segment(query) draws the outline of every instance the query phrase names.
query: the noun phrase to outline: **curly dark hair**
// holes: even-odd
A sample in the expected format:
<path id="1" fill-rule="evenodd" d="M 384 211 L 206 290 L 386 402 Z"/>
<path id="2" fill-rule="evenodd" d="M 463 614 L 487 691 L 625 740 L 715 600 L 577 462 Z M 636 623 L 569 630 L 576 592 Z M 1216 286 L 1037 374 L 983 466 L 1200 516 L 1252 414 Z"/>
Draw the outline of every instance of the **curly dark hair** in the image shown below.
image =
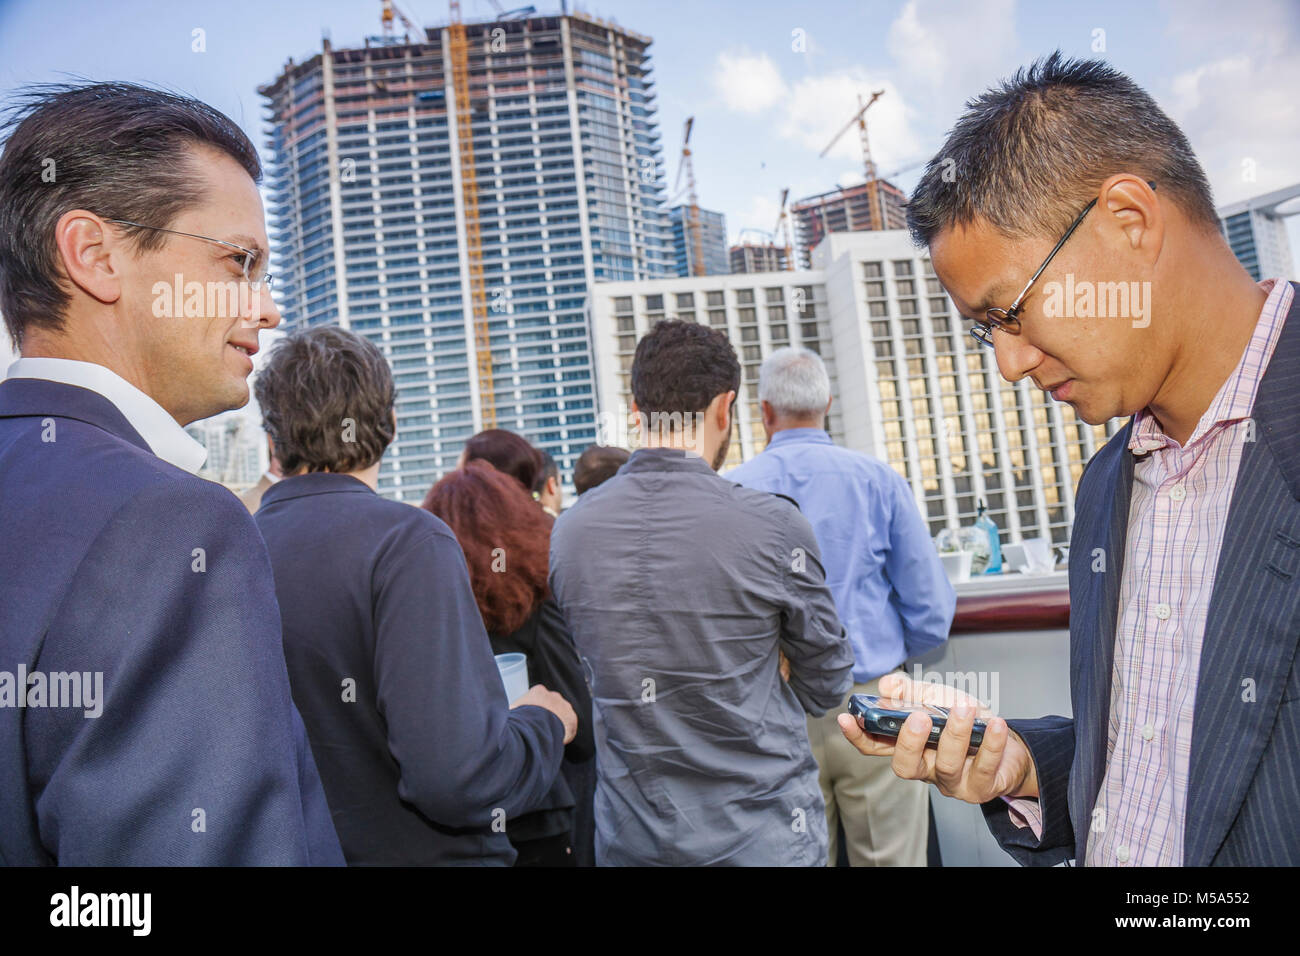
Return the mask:
<path id="1" fill-rule="evenodd" d="M 379 348 L 362 336 L 330 325 L 293 332 L 273 347 L 265 366 L 257 375 L 253 386 L 263 417 L 264 428 L 270 436 L 284 474 L 292 475 L 305 465 L 308 472 L 346 473 L 366 468 L 378 461 L 395 436 L 394 410 L 395 388 L 391 369 Z"/>
<path id="2" fill-rule="evenodd" d="M 636 348 L 631 373 L 631 390 L 639 411 L 647 416 L 655 413 L 688 414 L 703 412 L 717 395 L 739 389 L 741 378 L 740 365 L 733 347 L 722 331 L 692 322 L 677 320 L 661 320 L 641 339 Z"/>
<path id="3" fill-rule="evenodd" d="M 508 635 L 518 630 L 549 593 L 548 579 L 549 547 L 552 522 L 515 479 L 500 472 L 485 460 L 477 459 L 446 475 L 432 487 L 421 506 L 451 527 L 461 545 L 469 570 L 473 591 L 487 631 L 495 635 Z"/>

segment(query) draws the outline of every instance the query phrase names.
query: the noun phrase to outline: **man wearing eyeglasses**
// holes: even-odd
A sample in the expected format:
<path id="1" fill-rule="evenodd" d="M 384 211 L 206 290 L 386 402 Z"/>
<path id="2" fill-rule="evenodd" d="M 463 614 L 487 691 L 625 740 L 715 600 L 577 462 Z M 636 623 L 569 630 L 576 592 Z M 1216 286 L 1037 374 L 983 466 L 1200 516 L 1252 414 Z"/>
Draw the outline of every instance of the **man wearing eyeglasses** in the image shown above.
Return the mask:
<path id="1" fill-rule="evenodd" d="M 981 805 L 994 837 L 1020 863 L 1106 866 L 1300 865 L 1300 657 L 1300 295 L 1284 278 L 1254 282 L 1221 235 L 1207 180 L 1184 135 L 1143 90 L 1101 61 L 1067 61 L 1055 53 L 975 100 L 923 177 L 909 205 L 909 227 L 930 250 L 935 272 L 1009 382 L 1028 377 L 1090 424 L 1132 418 L 1088 464 L 1079 482 L 1070 550 L 1072 716 L 1003 721 L 958 692 L 891 677 L 881 692 L 957 706 L 935 749 L 924 747 L 930 718 L 914 713 L 895 742 L 866 736 L 850 715 L 839 717 L 842 730 L 864 754 L 891 754 L 898 776 L 930 781 L 946 794 Z M 988 720 L 982 747 L 966 756 L 974 718 Z M 1136 292 L 1148 308 L 1124 307 L 1120 288 Z"/>
<path id="2" fill-rule="evenodd" d="M 0 308 L 19 357 L 0 387 L 0 643 L 0 863 L 36 865 L 342 864 L 343 859 L 303 726 L 290 696 L 271 570 L 264 545 L 246 509 L 229 491 L 194 476 L 206 454 L 183 426 L 245 404 L 259 331 L 280 323 L 265 270 L 268 246 L 257 184 L 261 171 L 255 148 L 229 118 L 195 100 L 127 84 L 35 87 L 15 105 L 0 166 Z M 97 690 L 94 706 L 52 689 L 80 684 Z"/>

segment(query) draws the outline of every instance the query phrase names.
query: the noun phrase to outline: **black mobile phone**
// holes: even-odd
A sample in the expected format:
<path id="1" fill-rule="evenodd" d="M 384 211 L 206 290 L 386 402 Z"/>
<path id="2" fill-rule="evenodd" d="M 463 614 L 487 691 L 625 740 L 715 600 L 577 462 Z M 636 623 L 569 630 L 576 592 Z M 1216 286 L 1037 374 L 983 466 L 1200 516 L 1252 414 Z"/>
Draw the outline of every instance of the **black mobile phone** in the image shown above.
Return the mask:
<path id="1" fill-rule="evenodd" d="M 927 746 L 936 746 L 949 714 L 949 708 L 869 695 L 855 694 L 850 697 L 848 712 L 857 718 L 866 732 L 881 736 L 896 738 L 908 716 L 915 711 L 922 711 L 931 718 L 932 724 Z M 986 724 L 981 720 L 976 720 L 972 728 L 970 746 L 977 749 L 981 743 Z"/>

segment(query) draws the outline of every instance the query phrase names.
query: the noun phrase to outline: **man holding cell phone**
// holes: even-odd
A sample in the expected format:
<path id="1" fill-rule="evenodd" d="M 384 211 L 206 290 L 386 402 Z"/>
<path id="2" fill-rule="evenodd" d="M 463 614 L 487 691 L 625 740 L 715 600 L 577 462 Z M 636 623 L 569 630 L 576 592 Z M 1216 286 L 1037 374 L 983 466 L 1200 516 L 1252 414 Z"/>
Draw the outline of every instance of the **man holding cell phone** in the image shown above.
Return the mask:
<path id="1" fill-rule="evenodd" d="M 1183 134 L 1144 91 L 1102 61 L 1066 61 L 1056 53 L 974 100 L 922 178 L 908 206 L 909 228 L 930 251 L 935 272 L 1009 382 L 1028 376 L 1092 425 L 1129 414 L 1133 418 L 1088 464 L 1079 482 L 1070 550 L 1072 716 L 1003 721 L 953 689 L 915 684 L 900 675 L 881 680 L 881 694 L 953 708 L 935 747 L 926 747 L 932 720 L 921 712 L 907 717 L 896 738 L 866 733 L 849 713 L 838 718 L 845 735 L 863 754 L 891 754 L 897 775 L 932 782 L 945 794 L 982 805 L 990 830 L 1011 856 L 1028 865 L 1300 865 L 1300 797 L 1293 783 L 1300 773 L 1300 587 L 1300 301 L 1294 284 L 1272 277 L 1256 284 L 1224 241 L 1204 174 Z M 1097 292 L 1087 310 L 1059 310 L 1062 285 Z M 1119 287 L 1138 290 L 1141 309 L 1122 309 Z M 978 752 L 967 753 L 976 718 L 987 725 Z"/>

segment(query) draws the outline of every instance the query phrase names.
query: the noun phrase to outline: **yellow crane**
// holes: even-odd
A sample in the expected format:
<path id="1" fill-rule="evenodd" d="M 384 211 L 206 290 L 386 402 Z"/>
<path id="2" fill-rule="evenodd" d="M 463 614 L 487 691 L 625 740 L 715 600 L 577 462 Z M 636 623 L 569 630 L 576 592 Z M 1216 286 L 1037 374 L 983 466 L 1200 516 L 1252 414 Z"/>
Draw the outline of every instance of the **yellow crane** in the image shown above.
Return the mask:
<path id="1" fill-rule="evenodd" d="M 689 145 L 694 120 L 693 116 L 687 119 L 685 123 L 680 165 L 674 187 L 676 192 L 684 172 L 687 178 L 688 202 L 687 232 L 693 253 L 692 260 L 692 274 L 699 276 L 705 275 L 707 271 L 703 258 L 702 227 L 691 152 Z"/>
<path id="2" fill-rule="evenodd" d="M 850 128 L 856 123 L 858 126 L 866 176 L 866 180 L 869 200 L 871 229 L 875 230 L 883 228 L 886 219 L 880 206 L 877 171 L 871 152 L 865 115 L 872 105 L 884 94 L 885 90 L 876 90 L 864 105 L 860 94 L 858 98 L 859 109 L 853 117 L 836 135 L 821 153 L 819 158 L 824 158 Z"/>
<path id="3" fill-rule="evenodd" d="M 423 33 L 410 18 L 391 0 L 381 0 L 382 5 L 381 20 L 384 38 L 395 39 L 395 30 L 394 19 L 400 19 L 407 32 L 408 37 L 413 37 L 421 40 Z"/>
<path id="4" fill-rule="evenodd" d="M 786 268 L 789 272 L 794 270 L 793 253 L 791 238 L 791 232 L 789 215 L 787 205 L 788 196 L 790 191 L 788 187 L 782 190 L 780 202 L 780 210 L 777 222 L 772 234 L 774 240 L 778 237 L 784 238 Z"/>
<path id="5" fill-rule="evenodd" d="M 450 21 L 448 32 L 455 94 L 454 105 L 463 202 L 466 227 L 466 250 L 471 296 L 482 420 L 482 428 L 496 428 L 495 395 L 488 309 L 483 272 L 477 181 L 473 143 L 472 112 L 466 28 L 462 20 L 459 0 L 450 0 Z"/>

